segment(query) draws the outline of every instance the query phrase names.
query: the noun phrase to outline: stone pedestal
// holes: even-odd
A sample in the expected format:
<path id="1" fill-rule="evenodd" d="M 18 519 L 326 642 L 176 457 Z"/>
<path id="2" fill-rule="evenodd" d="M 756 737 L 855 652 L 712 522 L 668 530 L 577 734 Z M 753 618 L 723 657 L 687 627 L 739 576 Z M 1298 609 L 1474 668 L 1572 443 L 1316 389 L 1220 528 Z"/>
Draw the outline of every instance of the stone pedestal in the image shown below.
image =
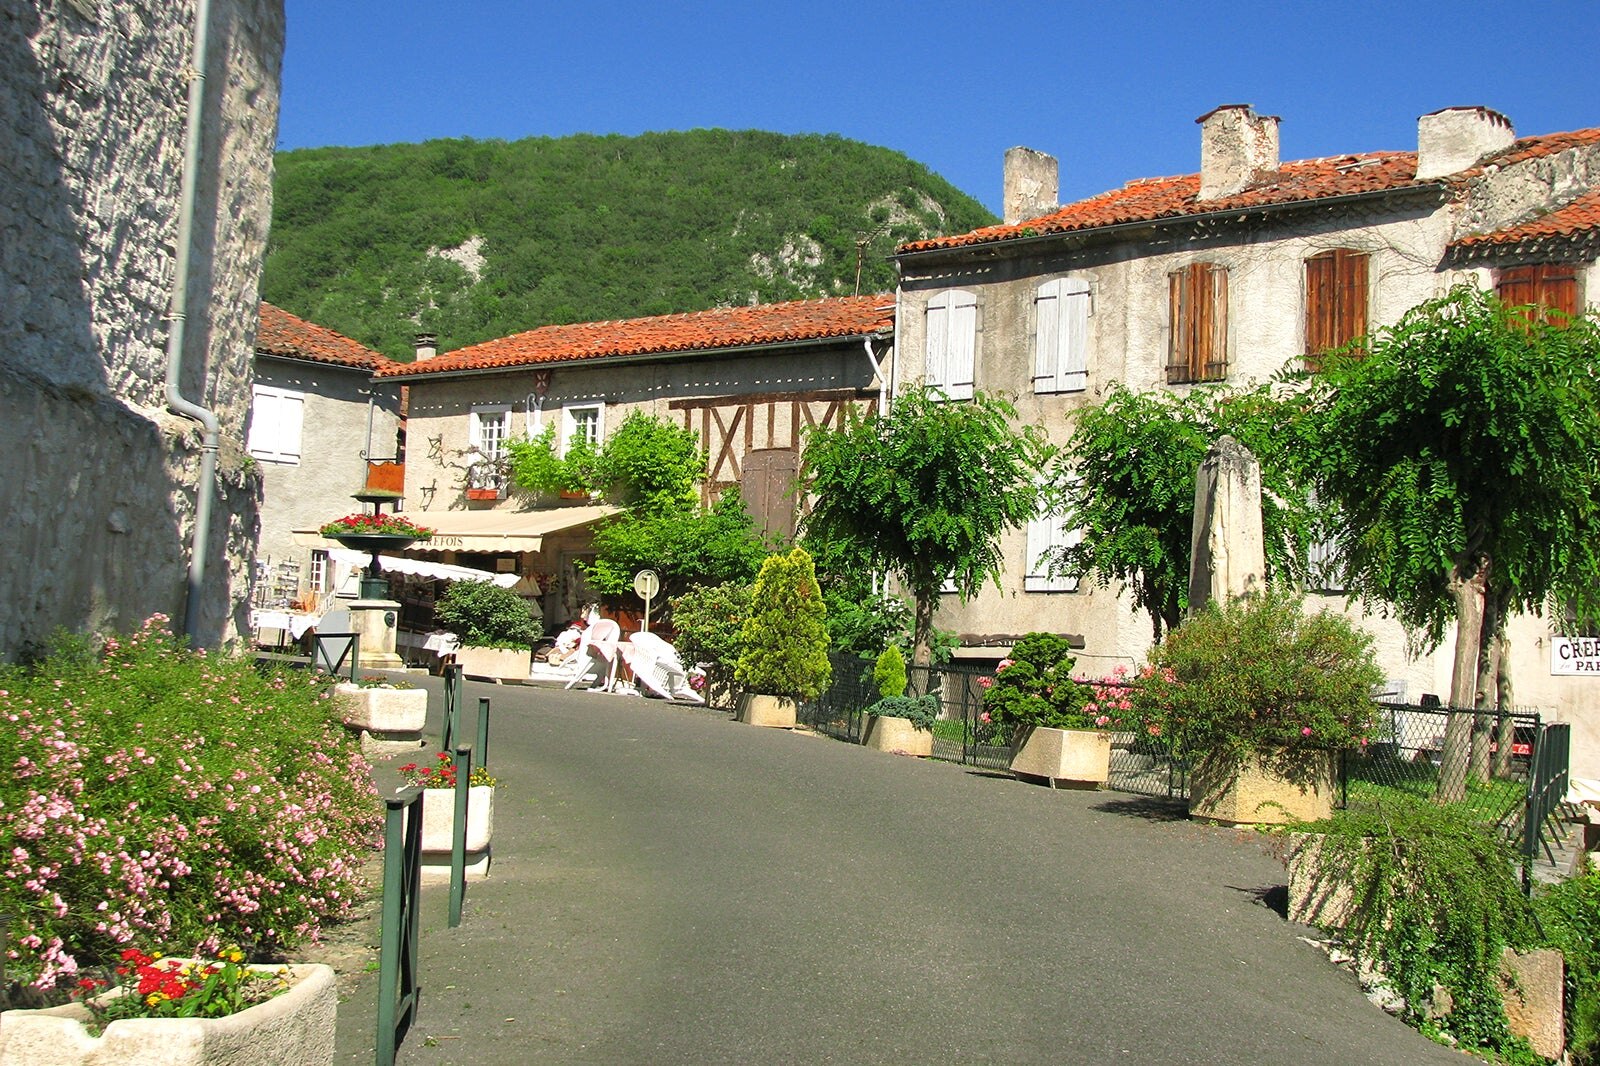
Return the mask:
<path id="1" fill-rule="evenodd" d="M 403 669 L 404 663 L 395 652 L 400 603 L 386 599 L 358 599 L 349 604 L 352 631 L 360 635 L 360 654 L 358 667 L 368 669 Z"/>

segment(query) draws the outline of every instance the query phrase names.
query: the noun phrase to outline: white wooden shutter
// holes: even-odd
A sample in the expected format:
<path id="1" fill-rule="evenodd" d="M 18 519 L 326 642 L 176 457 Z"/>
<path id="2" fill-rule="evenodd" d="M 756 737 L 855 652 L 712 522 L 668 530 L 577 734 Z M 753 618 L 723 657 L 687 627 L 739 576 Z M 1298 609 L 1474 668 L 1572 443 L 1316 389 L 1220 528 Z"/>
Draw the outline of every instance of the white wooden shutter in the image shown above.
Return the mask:
<path id="1" fill-rule="evenodd" d="M 253 387 L 251 419 L 247 449 L 252 456 L 272 462 L 298 463 L 301 453 L 304 398 L 302 393 L 259 385 Z"/>
<path id="2" fill-rule="evenodd" d="M 960 290 L 949 290 L 937 294 L 930 299 L 927 309 L 925 383 L 930 387 L 940 389 L 949 399 L 969 399 L 973 396 L 976 320 L 976 298 L 974 294 Z"/>
<path id="3" fill-rule="evenodd" d="M 1084 390 L 1087 385 L 1087 367 L 1088 319 L 1091 307 L 1088 283 L 1080 279 L 1051 279 L 1036 290 L 1036 324 L 1034 386 L 1036 393 Z"/>
<path id="4" fill-rule="evenodd" d="M 1033 518 L 1027 526 L 1027 562 L 1024 578 L 1024 592 L 1072 592 L 1079 588 L 1078 576 L 1063 575 L 1050 576 L 1050 561 L 1056 550 L 1074 545 L 1081 541 L 1081 529 L 1065 530 L 1063 517 L 1058 514 Z"/>

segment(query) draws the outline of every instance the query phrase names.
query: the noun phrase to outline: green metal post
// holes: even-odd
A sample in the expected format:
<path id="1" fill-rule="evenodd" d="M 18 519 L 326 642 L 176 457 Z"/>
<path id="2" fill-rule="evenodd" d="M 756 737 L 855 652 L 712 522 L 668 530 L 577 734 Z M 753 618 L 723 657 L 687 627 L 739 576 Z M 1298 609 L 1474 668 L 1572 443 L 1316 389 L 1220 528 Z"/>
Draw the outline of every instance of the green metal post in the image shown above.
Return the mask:
<path id="1" fill-rule="evenodd" d="M 416 964 L 420 864 L 421 788 L 410 785 L 385 800 L 386 809 L 376 1053 L 376 1066 L 393 1066 L 397 1047 L 416 1012 L 421 990 L 416 982 Z"/>
<path id="2" fill-rule="evenodd" d="M 487 766 L 489 759 L 488 749 L 489 729 L 490 701 L 489 697 L 480 697 L 478 705 L 478 716 L 476 725 L 475 766 Z"/>
<path id="3" fill-rule="evenodd" d="M 453 928 L 460 926 L 465 886 L 465 849 L 470 790 L 470 780 L 473 763 L 473 747 L 469 744 L 456 747 L 454 751 L 457 774 L 454 797 L 451 855 L 448 925 Z"/>

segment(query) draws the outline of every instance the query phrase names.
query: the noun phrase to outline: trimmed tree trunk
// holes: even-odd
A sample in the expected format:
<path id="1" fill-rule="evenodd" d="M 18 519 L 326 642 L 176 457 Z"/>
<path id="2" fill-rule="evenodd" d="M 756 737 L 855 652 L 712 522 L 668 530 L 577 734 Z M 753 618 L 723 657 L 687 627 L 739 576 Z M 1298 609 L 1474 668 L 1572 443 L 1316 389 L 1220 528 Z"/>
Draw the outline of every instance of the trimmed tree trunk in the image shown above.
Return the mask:
<path id="1" fill-rule="evenodd" d="M 937 600 L 937 596 L 918 595 L 915 600 L 913 628 L 913 649 L 912 666 L 927 669 L 931 664 L 931 636 Z"/>
<path id="2" fill-rule="evenodd" d="M 1457 629 L 1449 707 L 1454 711 L 1475 709 L 1480 642 L 1483 628 L 1487 574 L 1487 560 L 1459 560 L 1451 575 L 1450 590 L 1456 604 L 1455 612 Z M 1436 799 L 1442 803 L 1457 802 L 1465 797 L 1472 729 L 1472 715 L 1451 714 L 1446 729 Z"/>

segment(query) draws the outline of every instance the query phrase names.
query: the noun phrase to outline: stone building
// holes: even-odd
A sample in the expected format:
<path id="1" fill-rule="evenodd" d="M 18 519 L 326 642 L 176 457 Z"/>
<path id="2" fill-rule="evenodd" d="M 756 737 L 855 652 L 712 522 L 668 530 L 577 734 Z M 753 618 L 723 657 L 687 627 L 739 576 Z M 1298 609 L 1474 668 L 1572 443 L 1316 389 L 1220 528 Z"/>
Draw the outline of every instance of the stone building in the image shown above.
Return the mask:
<path id="1" fill-rule="evenodd" d="M 1098 402 L 1107 385 L 1183 390 L 1202 382 L 1250 383 L 1371 329 L 1394 324 L 1406 310 L 1472 277 L 1514 302 L 1539 302 L 1571 312 L 1600 303 L 1600 128 L 1517 139 L 1507 118 L 1482 107 L 1452 108 L 1420 118 L 1417 148 L 1288 162 L 1278 159 L 1278 119 L 1232 104 L 1200 117 L 1199 173 L 1137 180 L 1097 196 L 1059 207 L 1056 161 L 1025 148 L 1007 154 L 1003 224 L 901 246 L 893 391 L 928 383 L 957 399 L 979 389 L 1015 397 L 1020 417 L 1065 444 L 1072 411 Z M 1077 534 L 1043 517 L 1003 545 L 1012 566 L 1000 591 L 989 588 L 967 604 L 947 595 L 937 624 L 977 638 L 1042 629 L 1081 637 L 1080 663 L 1090 671 L 1141 661 L 1152 637 L 1149 622 L 1118 589 L 1047 576 L 1039 554 Z M 1549 622 L 1520 618 L 1513 627 L 1519 702 L 1576 717 L 1600 679 L 1551 676 Z M 1371 618 L 1393 683 L 1411 697 L 1449 691 L 1449 653 L 1410 659 L 1397 628 Z M 1600 722 L 1577 722 L 1584 776 L 1600 776 Z"/>
<path id="2" fill-rule="evenodd" d="M 262 490 L 257 558 L 259 575 L 268 578 L 290 573 L 297 598 L 311 599 L 334 591 L 333 562 L 326 547 L 309 547 L 296 541 L 295 528 L 314 527 L 363 508 L 351 496 L 371 483 L 380 488 L 386 475 L 395 491 L 404 491 L 400 447 L 399 385 L 374 375 L 396 363 L 351 339 L 262 302 L 255 348 L 255 375 L 246 447 L 259 468 Z"/>
<path id="3" fill-rule="evenodd" d="M 556 444 L 563 452 L 579 435 L 599 444 L 630 412 L 643 411 L 695 430 L 708 459 L 707 496 L 739 483 L 752 514 L 766 528 L 786 536 L 794 533 L 798 504 L 793 488 L 803 432 L 811 424 L 833 424 L 845 410 L 879 402 L 878 366 L 892 344 L 894 298 L 881 294 L 721 309 L 638 319 L 549 326 L 441 354 L 423 337 L 416 362 L 382 368 L 378 379 L 408 384 L 406 510 L 413 519 L 436 530 L 435 537 L 408 552 L 498 572 L 516 572 L 538 585 L 545 619 L 553 624 L 572 616 L 587 594 L 575 566 L 588 549 L 590 524 L 612 512 L 584 498 L 564 506 L 525 498 L 508 488 L 497 462 L 507 440 L 556 426 Z"/>
<path id="4" fill-rule="evenodd" d="M 235 636 L 244 613 L 245 573 L 256 533 L 257 486 L 243 461 L 258 283 L 269 222 L 284 24 L 281 0 L 211 0 L 201 80 L 190 90 L 197 4 L 128 0 L 0 0 L 0 261 L 0 445 L 9 459 L 0 486 L 0 511 L 7 515 L 0 580 L 0 658 L 24 654 L 58 629 L 127 628 L 158 611 L 181 621 L 189 612 L 199 642 L 212 645 Z M 185 404 L 169 404 L 167 354 L 185 152 L 185 120 L 191 95 L 202 96 L 184 328 L 174 383 Z M 214 484 L 199 485 L 207 447 L 197 419 L 173 413 L 172 406 L 205 409 L 215 418 Z M 204 574 L 191 567 L 198 492 L 210 494 L 209 535 L 197 555 Z"/>

